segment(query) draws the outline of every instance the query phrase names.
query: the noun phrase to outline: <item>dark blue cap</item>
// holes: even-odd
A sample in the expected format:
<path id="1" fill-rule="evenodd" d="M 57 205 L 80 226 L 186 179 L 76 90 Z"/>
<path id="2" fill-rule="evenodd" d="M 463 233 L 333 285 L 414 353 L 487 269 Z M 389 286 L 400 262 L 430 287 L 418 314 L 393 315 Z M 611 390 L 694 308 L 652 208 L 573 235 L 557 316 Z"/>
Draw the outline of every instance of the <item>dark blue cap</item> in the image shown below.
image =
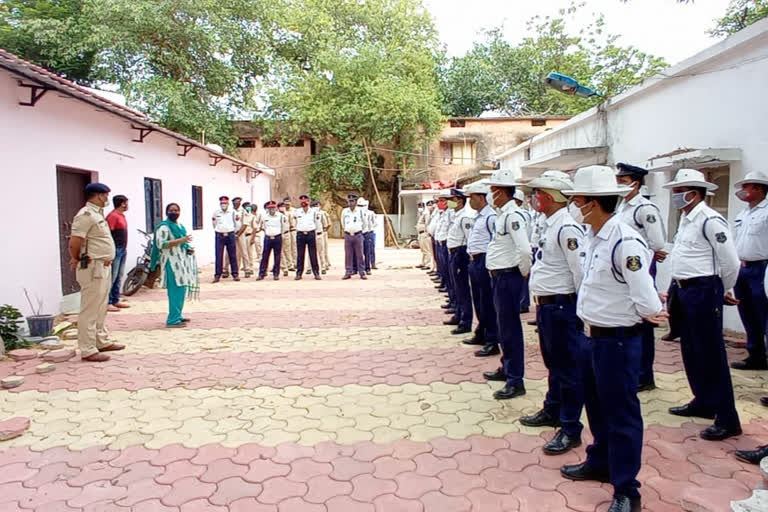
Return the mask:
<path id="1" fill-rule="evenodd" d="M 466 198 L 466 196 L 464 192 L 460 189 L 456 188 L 451 188 L 450 191 L 451 197 L 457 197 Z"/>
<path id="2" fill-rule="evenodd" d="M 358 198 L 358 196 L 356 194 L 350 193 L 347 197 L 348 200 L 353 200 Z"/>
<path id="3" fill-rule="evenodd" d="M 648 174 L 648 170 L 635 166 L 624 163 L 617 163 L 616 167 L 618 171 L 616 176 L 626 176 L 643 177 Z"/>
<path id="4" fill-rule="evenodd" d="M 112 190 L 109 187 L 101 183 L 90 183 L 85 187 L 85 191 L 86 195 L 104 193 L 108 193 Z"/>

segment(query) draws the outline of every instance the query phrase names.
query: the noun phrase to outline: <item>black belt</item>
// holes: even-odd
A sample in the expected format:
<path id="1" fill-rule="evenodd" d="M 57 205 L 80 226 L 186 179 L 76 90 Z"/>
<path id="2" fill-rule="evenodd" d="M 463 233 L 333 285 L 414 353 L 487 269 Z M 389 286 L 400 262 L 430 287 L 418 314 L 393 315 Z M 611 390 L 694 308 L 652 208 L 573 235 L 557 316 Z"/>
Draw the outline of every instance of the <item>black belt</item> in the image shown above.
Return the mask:
<path id="1" fill-rule="evenodd" d="M 517 267 L 513 267 L 509 268 L 499 269 L 493 270 L 489 270 L 491 277 L 495 277 L 502 274 L 511 273 L 516 273 L 521 274 L 519 268 Z"/>
<path id="2" fill-rule="evenodd" d="M 296 229 L 291 229 L 288 231 L 292 232 L 297 230 Z"/>
<path id="3" fill-rule="evenodd" d="M 768 260 L 757 260 L 755 261 L 743 261 L 742 264 L 744 267 L 765 266 L 768 264 Z"/>
<path id="4" fill-rule="evenodd" d="M 566 303 L 576 303 L 577 297 L 575 293 L 571 294 L 561 294 L 542 296 L 536 296 L 535 300 L 538 305 L 551 305 L 565 302 Z"/>
<path id="5" fill-rule="evenodd" d="M 355 236 L 362 233 L 362 231 L 359 231 L 354 233 L 344 232 L 347 234 L 351 236 Z"/>
<path id="6" fill-rule="evenodd" d="M 283 237 L 281 236 L 283 235 L 276 235 L 272 236 L 268 235 L 264 235 L 269 239 L 272 240 Z"/>
<path id="7" fill-rule="evenodd" d="M 252 233 L 245 233 L 245 236 L 248 237 L 248 236 L 252 236 Z"/>
<path id="8" fill-rule="evenodd" d="M 678 287 L 683 289 L 691 287 L 698 286 L 708 285 L 712 283 L 718 276 L 704 276 L 702 277 L 698 277 L 687 279 L 674 279 L 674 280 Z"/>
<path id="9" fill-rule="evenodd" d="M 300 233 L 306 235 L 314 233 L 313 231 L 298 231 L 298 233 Z"/>
<path id="10" fill-rule="evenodd" d="M 234 231 L 231 231 L 229 232 L 224 233 L 220 232 L 216 232 L 217 235 L 226 236 L 228 236 L 234 234 Z"/>
<path id="11" fill-rule="evenodd" d="M 478 253 L 474 254 L 469 254 L 470 260 L 475 261 L 475 260 L 484 259 L 486 255 L 486 253 Z"/>
<path id="12" fill-rule="evenodd" d="M 590 338 L 626 338 L 638 336 L 642 335 L 642 323 L 627 327 L 608 327 L 588 326 Z"/>
<path id="13" fill-rule="evenodd" d="M 464 245 L 453 248 L 447 250 L 449 250 L 449 253 L 453 254 L 455 252 L 462 249 L 466 250 L 466 246 Z"/>

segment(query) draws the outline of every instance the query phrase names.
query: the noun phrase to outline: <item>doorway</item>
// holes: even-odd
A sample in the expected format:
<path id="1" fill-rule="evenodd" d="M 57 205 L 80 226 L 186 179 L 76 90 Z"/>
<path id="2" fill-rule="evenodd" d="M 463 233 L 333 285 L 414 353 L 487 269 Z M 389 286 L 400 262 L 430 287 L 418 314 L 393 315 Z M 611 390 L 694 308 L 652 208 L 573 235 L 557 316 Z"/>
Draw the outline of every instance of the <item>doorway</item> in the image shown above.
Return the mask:
<path id="1" fill-rule="evenodd" d="M 57 166 L 57 183 L 60 253 L 62 294 L 65 296 L 81 290 L 76 280 L 75 273 L 70 267 L 69 243 L 73 218 L 85 203 L 85 186 L 91 182 L 92 172 L 83 170 Z"/>

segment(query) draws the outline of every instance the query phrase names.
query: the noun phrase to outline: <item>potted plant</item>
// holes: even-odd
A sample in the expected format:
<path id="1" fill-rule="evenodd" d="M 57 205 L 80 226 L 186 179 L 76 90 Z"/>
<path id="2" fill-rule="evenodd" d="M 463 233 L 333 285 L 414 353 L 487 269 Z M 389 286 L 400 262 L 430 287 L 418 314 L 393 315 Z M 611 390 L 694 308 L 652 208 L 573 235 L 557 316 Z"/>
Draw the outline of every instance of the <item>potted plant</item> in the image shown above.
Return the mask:
<path id="1" fill-rule="evenodd" d="M 26 346 L 19 332 L 19 320 L 23 321 L 21 312 L 14 307 L 6 304 L 0 307 L 0 338 L 2 338 L 3 344 L 1 348 L 6 352 L 12 350 Z M 3 353 L 1 349 L 0 354 Z"/>
<path id="2" fill-rule="evenodd" d="M 24 292 L 33 315 L 27 316 L 27 323 L 29 327 L 30 337 L 43 337 L 48 335 L 52 330 L 55 319 L 55 315 L 41 314 L 43 303 L 41 299 L 37 298 L 37 309 L 33 304 L 28 292 L 25 287 Z"/>

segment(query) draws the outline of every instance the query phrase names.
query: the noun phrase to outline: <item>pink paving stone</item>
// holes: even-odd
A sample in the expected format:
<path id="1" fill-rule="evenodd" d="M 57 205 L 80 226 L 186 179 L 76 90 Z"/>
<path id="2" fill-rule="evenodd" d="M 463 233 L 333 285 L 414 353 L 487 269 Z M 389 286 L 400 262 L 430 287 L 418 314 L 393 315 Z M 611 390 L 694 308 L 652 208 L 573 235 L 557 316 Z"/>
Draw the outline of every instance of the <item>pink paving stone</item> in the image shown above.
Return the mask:
<path id="1" fill-rule="evenodd" d="M 456 455 L 455 458 L 458 464 L 458 470 L 467 474 L 479 474 L 484 470 L 491 467 L 495 467 L 499 466 L 499 461 L 496 457 L 487 455 L 479 455 L 468 452 L 463 452 Z M 498 453 L 505 451 L 501 450 Z"/>
<path id="2" fill-rule="evenodd" d="M 517 433 L 519 432 L 512 432 L 505 435 L 504 438 L 508 441 L 510 450 L 521 453 L 530 453 L 542 447 L 544 443 L 541 437 Z"/>
<path id="3" fill-rule="evenodd" d="M 498 468 L 490 468 L 482 472 L 480 476 L 485 480 L 487 489 L 493 493 L 508 494 L 518 487 L 530 485 L 530 480 L 526 474 L 522 472 L 511 472 L 502 470 Z"/>
<path id="4" fill-rule="evenodd" d="M 8 482 L 10 483 L 0 484 L 0 503 L 16 502 L 24 500 L 35 494 L 35 490 L 24 488 L 20 482 Z"/>
<path id="5" fill-rule="evenodd" d="M 29 428 L 30 424 L 29 418 L 23 417 L 15 417 L 6 420 L 0 421 L 0 441 L 6 441 L 20 436 Z"/>
<path id="6" fill-rule="evenodd" d="M 417 467 L 414 461 L 405 459 L 397 459 L 387 456 L 376 459 L 373 463 L 376 469 L 373 474 L 376 478 L 391 479 L 401 473 L 412 471 Z"/>
<path id="7" fill-rule="evenodd" d="M 355 448 L 352 446 L 339 445 L 332 441 L 325 441 L 320 443 L 319 443 L 314 446 L 315 452 L 312 458 L 319 462 L 331 462 L 335 459 L 341 457 L 349 457 L 355 454 Z"/>
<path id="8" fill-rule="evenodd" d="M 345 496 L 350 494 L 353 488 L 351 482 L 342 482 L 334 480 L 324 474 L 310 479 L 307 483 L 308 487 L 308 491 L 304 498 L 307 501 L 313 503 L 323 503 L 332 498 L 338 496 Z"/>
<path id="9" fill-rule="evenodd" d="M 542 452 L 539 452 L 538 457 L 539 461 L 538 465 L 544 468 L 558 470 L 564 465 L 569 464 L 576 464 L 582 462 L 585 458 L 584 448 L 577 448 L 579 449 L 571 450 L 564 454 L 553 456 L 546 455 Z"/>
<path id="10" fill-rule="evenodd" d="M 11 482 L 22 482 L 32 477 L 38 473 L 38 470 L 29 467 L 24 463 L 19 462 L 0 467 L 0 484 L 3 484 Z M 2 454 L 0 454 L 0 458 L 2 458 Z"/>
<path id="11" fill-rule="evenodd" d="M 206 470 L 205 466 L 193 464 L 190 460 L 181 460 L 172 463 L 167 466 L 164 473 L 155 478 L 156 481 L 161 484 L 171 484 L 179 480 L 190 477 L 198 477 L 203 474 Z"/>
<path id="12" fill-rule="evenodd" d="M 286 444 L 281 444 L 276 447 L 276 453 L 272 458 L 275 462 L 283 464 L 289 464 L 299 459 L 306 458 L 310 458 L 314 455 L 314 451 L 312 447 L 303 446 L 291 443 L 284 443 Z"/>
<path id="13" fill-rule="evenodd" d="M 663 478 L 682 481 L 687 481 L 690 474 L 700 472 L 699 467 L 692 463 L 687 461 L 679 461 L 667 459 L 660 457 L 652 457 L 645 462 L 647 464 L 655 468 Z"/>
<path id="14" fill-rule="evenodd" d="M 613 494 L 603 487 L 596 485 L 584 485 L 584 482 L 575 482 L 567 481 L 562 483 L 557 487 L 557 491 L 564 496 L 569 508 L 581 512 L 593 512 L 598 504 L 612 501 Z"/>
<path id="15" fill-rule="evenodd" d="M 232 461 L 238 464 L 248 464 L 253 461 L 261 459 L 268 459 L 272 457 L 276 454 L 276 448 L 264 446 L 254 443 L 238 446 L 236 455 L 232 457 Z"/>
<path id="16" fill-rule="evenodd" d="M 423 453 L 427 453 L 432 451 L 432 446 L 428 443 L 414 441 L 406 439 L 402 439 L 394 442 L 394 446 L 393 457 L 404 459 L 412 459 Z"/>
<path id="17" fill-rule="evenodd" d="M 388 494 L 377 497 L 374 502 L 376 512 L 391 512 L 395 511 L 400 512 L 421 512 L 424 510 L 424 506 L 420 501 L 404 499 L 391 494 Z"/>
<path id="18" fill-rule="evenodd" d="M 262 488 L 261 484 L 248 482 L 240 478 L 231 478 L 221 481 L 217 485 L 217 491 L 208 499 L 215 505 L 227 505 L 242 498 L 255 498 L 261 494 Z"/>
<path id="19" fill-rule="evenodd" d="M 248 481 L 257 483 L 258 482 L 263 482 L 271 478 L 286 475 L 292 470 L 289 464 L 279 464 L 267 459 L 261 459 L 250 462 L 249 469 L 244 478 Z"/>
<path id="20" fill-rule="evenodd" d="M 128 466 L 137 462 L 145 461 L 149 461 L 156 456 L 158 450 L 151 450 L 141 446 L 133 446 L 123 449 L 118 456 L 109 462 L 110 465 L 116 467 L 123 467 Z"/>
<path id="21" fill-rule="evenodd" d="M 207 465 L 216 460 L 219 459 L 231 458 L 236 455 L 237 450 L 233 448 L 228 448 L 218 444 L 208 444 L 199 448 L 196 456 L 191 459 L 192 464 Z"/>
<path id="22" fill-rule="evenodd" d="M 684 443 L 679 443 L 671 442 L 661 439 L 657 440 L 652 440 L 648 441 L 647 445 L 657 450 L 660 456 L 667 459 L 679 461 L 683 461 L 687 459 L 688 455 L 695 452 L 692 448 Z"/>
<path id="23" fill-rule="evenodd" d="M 484 489 L 472 489 L 466 496 L 468 500 L 472 503 L 472 512 L 512 512 L 519 510 L 519 501 L 512 495 L 494 493 Z"/>
<path id="24" fill-rule="evenodd" d="M 305 495 L 308 489 L 306 483 L 295 482 L 291 481 L 284 477 L 275 477 L 263 482 L 263 490 L 260 496 L 257 498 L 260 502 L 268 504 L 277 504 L 284 500 L 293 497 L 301 497 Z"/>
<path id="25" fill-rule="evenodd" d="M 233 477 L 242 477 L 248 472 L 249 468 L 247 465 L 236 464 L 229 459 L 219 459 L 210 463 L 205 471 L 200 478 L 203 482 L 215 483 Z"/>
<path id="26" fill-rule="evenodd" d="M 177 507 L 168 506 L 164 504 L 158 499 L 150 499 L 145 501 L 142 501 L 133 506 L 132 507 L 132 512 L 178 512 L 181 510 Z"/>
<path id="27" fill-rule="evenodd" d="M 87 465 L 83 468 L 78 475 L 68 479 L 67 481 L 68 485 L 75 487 L 82 487 L 90 483 L 99 481 L 100 480 L 111 480 L 119 475 L 124 471 L 120 468 L 112 467 L 108 463 L 100 462 Z"/>
<path id="28" fill-rule="evenodd" d="M 165 466 L 173 462 L 181 460 L 189 460 L 197 455 L 197 449 L 189 448 L 179 444 L 173 444 L 162 447 L 158 452 L 157 455 L 150 460 L 150 464 L 157 466 Z"/>
<path id="29" fill-rule="evenodd" d="M 84 510 L 81 508 L 77 508 L 69 506 L 65 501 L 58 501 L 54 502 L 45 504 L 43 508 L 45 512 L 81 512 Z M 22 508 L 18 510 L 23 510 Z"/>
<path id="30" fill-rule="evenodd" d="M 127 495 L 127 488 L 114 486 L 109 481 L 98 481 L 87 484 L 82 488 L 82 492 L 74 498 L 69 500 L 68 504 L 75 507 L 84 507 L 90 504 L 105 501 L 113 502 Z"/>
<path id="31" fill-rule="evenodd" d="M 437 477 L 442 483 L 441 491 L 445 494 L 451 496 L 461 496 L 466 495 L 469 490 L 476 488 L 484 487 L 486 484 L 485 480 L 480 476 L 463 473 L 457 470 L 448 470 L 439 474 Z"/>
<path id="32" fill-rule="evenodd" d="M 672 480 L 663 476 L 661 477 L 655 477 L 643 482 L 644 485 L 656 491 L 659 495 L 661 500 L 667 503 L 679 506 L 683 490 L 691 484 L 691 483 Z"/>
<path id="33" fill-rule="evenodd" d="M 353 457 L 358 460 L 368 462 L 374 461 L 375 459 L 391 455 L 395 449 L 391 444 L 387 444 L 368 442 L 363 442 L 356 445 Z"/>
<path id="34" fill-rule="evenodd" d="M 471 448 L 471 444 L 465 440 L 450 439 L 445 437 L 440 437 L 430 441 L 432 448 L 432 454 L 438 457 L 451 457 L 462 451 L 469 451 Z"/>
<path id="35" fill-rule="evenodd" d="M 358 461 L 350 457 L 342 457 L 331 462 L 333 469 L 330 477 L 336 480 L 348 481 L 357 476 L 368 473 L 369 474 L 375 471 L 374 463 Z"/>
<path id="36" fill-rule="evenodd" d="M 182 512 L 228 512 L 228 509 L 225 507 L 217 506 L 213 506 L 208 500 L 202 499 L 198 499 L 181 505 L 180 510 Z"/>
<path id="37" fill-rule="evenodd" d="M 426 453 L 417 456 L 414 460 L 416 464 L 416 472 L 422 475 L 430 476 L 434 476 L 443 471 L 450 469 L 456 469 L 458 466 L 457 462 L 452 458 L 448 457 L 437 458 L 433 453 Z"/>
<path id="38" fill-rule="evenodd" d="M 337 496 L 330 499 L 324 504 L 328 512 L 376 512 L 373 504 L 356 501 L 347 496 Z M 399 509 L 390 509 L 394 512 L 401 512 Z M 407 512 L 405 509 L 402 512 Z"/>
<path id="39" fill-rule="evenodd" d="M 554 491 L 564 480 L 560 474 L 559 470 L 550 469 L 539 466 L 532 466 L 525 469 L 526 474 L 530 479 L 532 488 L 544 491 Z"/>
<path id="40" fill-rule="evenodd" d="M 325 506 L 308 502 L 298 497 L 294 497 L 281 502 L 278 505 L 279 512 L 328 512 Z"/>
<path id="41" fill-rule="evenodd" d="M 709 488 L 702 488 L 695 486 L 689 486 L 683 490 L 681 501 L 681 505 L 684 510 L 690 512 L 716 512 L 730 510 L 730 502 L 733 500 L 742 500 L 752 495 L 751 491 L 745 490 L 735 492 L 731 487 Z"/>
<path id="42" fill-rule="evenodd" d="M 33 452 L 27 447 L 18 446 L 9 448 L 2 452 L 2 460 L 7 464 L 20 462 L 27 463 L 28 467 L 38 468 L 31 463 L 41 455 L 37 452 Z"/>
<path id="43" fill-rule="evenodd" d="M 39 353 L 38 351 L 27 349 L 15 349 L 7 352 L 7 356 L 11 359 L 16 362 L 34 359 L 38 357 Z"/>
<path id="44" fill-rule="evenodd" d="M 419 499 L 424 506 L 424 512 L 470 512 L 471 508 L 471 504 L 466 497 L 457 497 L 447 496 L 439 492 L 435 491 L 426 494 Z"/>
<path id="45" fill-rule="evenodd" d="M 165 496 L 161 500 L 164 504 L 174 506 L 179 506 L 183 504 L 197 499 L 210 497 L 216 490 L 216 484 L 201 483 L 197 478 L 191 477 L 178 480 L 173 483 L 171 491 Z"/>
<path id="46" fill-rule="evenodd" d="M 378 479 L 369 474 L 364 474 L 354 477 L 352 480 L 353 489 L 351 497 L 356 500 L 368 503 L 372 501 L 379 495 L 395 493 L 398 484 L 391 480 Z"/>
<path id="47" fill-rule="evenodd" d="M 126 486 L 135 482 L 148 479 L 153 479 L 164 472 L 164 468 L 154 466 L 145 461 L 142 461 L 123 468 L 122 473 L 112 480 L 113 485 Z"/>
<path id="48" fill-rule="evenodd" d="M 42 467 L 37 474 L 24 481 L 24 486 L 30 488 L 36 488 L 46 484 L 51 483 L 57 480 L 61 480 L 65 481 L 78 475 L 79 474 L 79 470 L 70 467 L 64 462 L 57 462 Z"/>
<path id="49" fill-rule="evenodd" d="M 540 491 L 531 487 L 524 486 L 515 489 L 515 496 L 519 502 L 521 511 L 550 512 L 561 512 L 566 509 L 566 501 L 562 494 L 555 492 Z"/>
<path id="50" fill-rule="evenodd" d="M 442 484 L 441 480 L 435 477 L 431 477 L 417 474 L 412 472 L 402 473 L 396 476 L 397 488 L 395 494 L 399 497 L 406 499 L 417 499 L 429 492 L 439 490 Z"/>
<path id="51" fill-rule="evenodd" d="M 304 458 L 296 460 L 291 463 L 291 470 L 287 477 L 290 480 L 300 482 L 305 482 L 314 477 L 317 476 L 330 474 L 333 470 L 332 464 L 326 463 L 321 463 L 308 458 Z"/>
<path id="52" fill-rule="evenodd" d="M 126 494 L 122 499 L 118 501 L 119 504 L 131 507 L 140 502 L 151 499 L 161 499 L 167 495 L 173 488 L 169 485 L 161 485 L 151 479 L 145 479 L 128 484 Z"/>
<path id="53" fill-rule="evenodd" d="M 702 472 L 718 478 L 732 478 L 733 473 L 742 469 L 742 465 L 736 458 L 728 459 L 723 459 L 710 457 L 703 454 L 696 454 L 689 455 L 688 460 L 697 466 Z"/>
<path id="54" fill-rule="evenodd" d="M 492 455 L 496 450 L 505 449 L 509 447 L 508 442 L 502 438 L 493 438 L 485 436 L 473 435 L 467 439 L 470 443 L 472 447 L 471 452 L 482 455 Z"/>
<path id="55" fill-rule="evenodd" d="M 49 503 L 62 500 L 67 501 L 79 496 L 83 490 L 80 488 L 69 487 L 64 481 L 57 481 L 49 483 L 35 489 L 33 493 L 19 500 L 19 502 L 22 508 L 36 508 Z"/>
<path id="56" fill-rule="evenodd" d="M 262 504 L 257 501 L 253 498 L 244 498 L 235 501 L 229 505 L 229 512 L 278 512 L 278 509 L 276 505 Z"/>

